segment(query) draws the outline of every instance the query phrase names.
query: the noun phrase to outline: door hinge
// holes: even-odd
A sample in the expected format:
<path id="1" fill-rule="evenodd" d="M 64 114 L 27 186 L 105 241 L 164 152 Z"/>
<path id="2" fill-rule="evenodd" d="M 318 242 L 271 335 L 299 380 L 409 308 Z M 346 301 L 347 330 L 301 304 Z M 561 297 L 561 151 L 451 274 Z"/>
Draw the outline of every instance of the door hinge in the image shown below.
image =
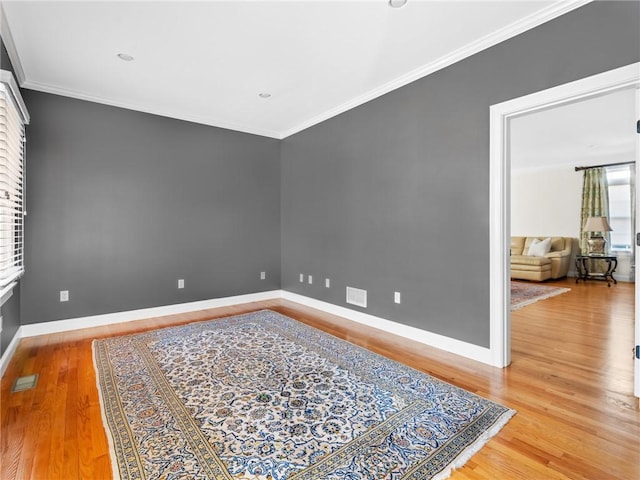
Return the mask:
<path id="1" fill-rule="evenodd" d="M 636 245 L 639 246 L 640 246 L 640 233 L 637 233 L 636 238 Z"/>
<path id="2" fill-rule="evenodd" d="M 640 345 L 636 345 L 635 350 L 635 357 L 636 359 L 640 359 Z"/>

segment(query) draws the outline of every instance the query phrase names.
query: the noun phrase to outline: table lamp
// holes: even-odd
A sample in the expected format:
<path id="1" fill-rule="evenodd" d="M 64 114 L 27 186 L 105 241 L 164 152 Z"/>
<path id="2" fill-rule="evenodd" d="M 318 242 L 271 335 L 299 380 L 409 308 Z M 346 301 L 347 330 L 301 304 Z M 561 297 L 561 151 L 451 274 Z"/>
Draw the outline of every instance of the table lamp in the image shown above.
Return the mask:
<path id="1" fill-rule="evenodd" d="M 583 231 L 588 232 L 607 232 L 613 230 L 608 222 L 607 217 L 602 216 L 600 217 L 588 217 L 584 226 Z M 604 237 L 599 235 L 595 235 L 590 237 L 587 241 L 589 248 L 589 254 L 605 254 L 606 241 Z"/>

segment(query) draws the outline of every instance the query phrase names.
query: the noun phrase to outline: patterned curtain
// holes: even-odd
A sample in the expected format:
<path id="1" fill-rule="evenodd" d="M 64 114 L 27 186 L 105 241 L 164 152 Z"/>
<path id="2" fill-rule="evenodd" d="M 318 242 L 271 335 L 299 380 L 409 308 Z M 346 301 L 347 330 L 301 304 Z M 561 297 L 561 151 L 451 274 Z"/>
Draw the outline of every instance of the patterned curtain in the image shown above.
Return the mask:
<path id="1" fill-rule="evenodd" d="M 604 216 L 609 218 L 609 200 L 606 170 L 605 168 L 590 168 L 584 170 L 582 200 L 581 217 L 580 242 L 580 248 L 583 254 L 588 253 L 588 246 L 587 241 L 591 233 L 584 231 L 584 226 L 588 217 L 597 216 Z M 610 236 L 609 232 L 600 232 L 607 242 L 610 242 Z"/>

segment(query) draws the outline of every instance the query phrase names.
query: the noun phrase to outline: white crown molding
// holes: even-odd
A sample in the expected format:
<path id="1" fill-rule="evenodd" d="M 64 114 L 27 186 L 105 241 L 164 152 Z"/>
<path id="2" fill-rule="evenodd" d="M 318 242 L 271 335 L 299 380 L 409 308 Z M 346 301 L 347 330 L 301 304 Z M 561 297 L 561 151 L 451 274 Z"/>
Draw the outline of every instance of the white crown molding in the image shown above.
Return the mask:
<path id="1" fill-rule="evenodd" d="M 150 106 L 120 102 L 89 94 L 75 91 L 37 82 L 27 80 L 21 85 L 24 88 L 38 91 L 106 105 L 155 115 L 180 120 L 251 134 L 261 136 L 277 139 L 282 139 L 281 135 L 277 132 L 269 130 L 256 128 L 241 124 L 237 124 L 195 115 L 186 115 L 181 112 L 157 109 Z"/>
<path id="2" fill-rule="evenodd" d="M 117 107 L 232 130 L 277 139 L 282 139 L 356 107 L 455 63 L 488 48 L 591 2 L 593 0 L 564 0 L 553 4 L 533 14 L 481 38 L 451 53 L 425 65 L 370 91 L 356 97 L 338 106 L 285 130 L 279 131 L 257 128 L 253 126 L 222 121 L 218 119 L 155 108 L 151 105 L 130 104 L 123 102 L 115 101 L 81 92 L 65 89 L 52 85 L 29 81 L 25 76 L 3 15 L 2 28 L 9 32 L 8 39 L 5 44 L 12 60 L 21 87 Z"/>
<path id="3" fill-rule="evenodd" d="M 497 365 L 492 361 L 494 356 L 490 349 L 448 337 L 365 313 L 318 300 L 287 291 L 282 291 L 282 298 L 288 300 L 305 305 L 318 310 L 345 318 L 396 335 L 406 338 L 467 358 L 493 366 L 501 367 L 503 365 Z"/>
<path id="4" fill-rule="evenodd" d="M 281 138 L 285 138 L 328 119 L 338 115 L 408 84 L 453 64 L 502 42 L 589 3 L 594 0 L 567 0 L 552 4 L 548 7 L 481 38 L 455 51 L 359 96 L 337 107 L 327 111 L 281 133 Z"/>
<path id="5" fill-rule="evenodd" d="M 19 85 L 23 84 L 26 78 L 11 32 L 6 17 L 2 3 L 0 1 L 0 35 L 6 48 L 8 54 L 13 67 L 14 73 L 18 81 Z"/>

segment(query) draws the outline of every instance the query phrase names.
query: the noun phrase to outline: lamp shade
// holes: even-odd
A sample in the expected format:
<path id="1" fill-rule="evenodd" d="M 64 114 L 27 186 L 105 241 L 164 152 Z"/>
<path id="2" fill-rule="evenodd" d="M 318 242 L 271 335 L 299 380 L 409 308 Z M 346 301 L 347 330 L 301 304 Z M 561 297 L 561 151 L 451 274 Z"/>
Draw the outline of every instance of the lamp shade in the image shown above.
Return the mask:
<path id="1" fill-rule="evenodd" d="M 584 226 L 583 231 L 588 232 L 600 232 L 611 231 L 613 230 L 610 225 L 606 217 L 588 217 L 586 221 Z"/>

